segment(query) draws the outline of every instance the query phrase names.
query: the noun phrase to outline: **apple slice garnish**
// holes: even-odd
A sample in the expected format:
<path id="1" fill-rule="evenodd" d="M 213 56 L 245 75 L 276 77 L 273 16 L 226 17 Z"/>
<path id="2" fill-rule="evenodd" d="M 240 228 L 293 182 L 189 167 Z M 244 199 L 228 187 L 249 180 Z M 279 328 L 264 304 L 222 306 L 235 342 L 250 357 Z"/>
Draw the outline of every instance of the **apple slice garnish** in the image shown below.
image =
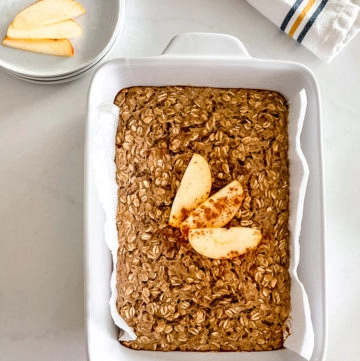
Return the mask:
<path id="1" fill-rule="evenodd" d="M 70 41 L 66 39 L 13 39 L 6 37 L 2 42 L 3 45 L 10 47 L 27 51 L 35 52 L 44 54 L 69 57 L 74 55 L 74 49 Z"/>
<path id="2" fill-rule="evenodd" d="M 210 167 L 205 158 L 198 154 L 194 154 L 191 159 L 186 169 L 172 205 L 169 219 L 169 223 L 171 226 L 179 228 L 181 224 L 187 217 L 189 213 L 205 201 L 208 197 L 210 193 L 212 184 Z"/>
<path id="3" fill-rule="evenodd" d="M 222 227 L 232 220 L 239 209 L 244 198 L 243 188 L 237 180 L 234 180 L 207 199 L 201 205 L 194 209 L 181 225 L 180 228 L 182 233 L 186 237 L 190 229 L 201 228 L 205 228 Z"/>
<path id="4" fill-rule="evenodd" d="M 14 39 L 41 39 L 43 38 L 52 39 L 71 38 L 82 35 L 82 29 L 80 25 L 72 19 L 61 21 L 56 23 L 34 28 L 28 29 L 17 29 L 11 23 L 7 31 L 7 37 Z"/>
<path id="5" fill-rule="evenodd" d="M 74 0 L 39 0 L 25 8 L 16 15 L 13 21 L 12 26 L 17 29 L 27 29 L 36 28 L 47 25 L 74 18 L 85 13 L 85 8 L 81 4 Z"/>
<path id="6" fill-rule="evenodd" d="M 188 238 L 193 249 L 203 256 L 214 259 L 226 259 L 233 258 L 255 249 L 261 241 L 262 237 L 261 233 L 258 229 L 247 227 L 230 227 L 229 229 L 225 228 L 204 228 L 192 229 L 189 231 Z"/>

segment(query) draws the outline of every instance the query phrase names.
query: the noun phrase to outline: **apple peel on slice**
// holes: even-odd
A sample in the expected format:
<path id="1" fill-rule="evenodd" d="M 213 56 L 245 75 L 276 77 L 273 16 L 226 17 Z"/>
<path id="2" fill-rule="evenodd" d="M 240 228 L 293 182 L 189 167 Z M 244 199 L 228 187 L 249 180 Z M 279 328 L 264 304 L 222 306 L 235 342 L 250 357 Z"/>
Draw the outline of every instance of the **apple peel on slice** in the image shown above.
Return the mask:
<path id="1" fill-rule="evenodd" d="M 74 0 L 39 0 L 20 11 L 14 18 L 12 25 L 14 28 L 23 30 L 28 29 L 35 28 L 47 25 L 74 18 L 83 14 L 87 11 L 85 9 L 81 4 Z"/>
<path id="2" fill-rule="evenodd" d="M 82 29 L 80 25 L 76 22 L 73 19 L 61 21 L 56 23 L 34 28 L 28 29 L 17 29 L 11 23 L 7 31 L 7 37 L 14 39 L 43 39 L 45 38 L 52 39 L 71 38 L 82 35 Z"/>
<path id="3" fill-rule="evenodd" d="M 210 193 L 212 184 L 211 173 L 209 165 L 205 158 L 198 154 L 194 154 L 191 159 L 186 169 L 174 199 L 171 210 L 169 219 L 169 223 L 171 226 L 179 228 L 181 224 L 189 214 L 189 213 L 201 204 L 208 198 Z"/>
<path id="4" fill-rule="evenodd" d="M 242 204 L 244 197 L 243 189 L 240 183 L 236 180 L 234 180 L 207 199 L 201 205 L 194 209 L 181 225 L 180 227 L 182 234 L 186 237 L 190 229 L 201 228 L 205 228 L 222 227 L 232 220 Z"/>
<path id="5" fill-rule="evenodd" d="M 243 227 L 230 227 L 229 229 L 225 228 L 202 228 L 190 230 L 188 236 L 189 242 L 195 251 L 206 257 L 214 259 L 228 259 L 233 258 L 255 249 L 261 241 L 262 237 L 261 233 L 257 228 Z"/>
<path id="6" fill-rule="evenodd" d="M 71 43 L 68 39 L 13 39 L 7 37 L 2 41 L 2 45 L 10 47 L 27 51 L 40 53 L 44 54 L 60 56 L 69 57 L 74 55 L 74 49 Z"/>

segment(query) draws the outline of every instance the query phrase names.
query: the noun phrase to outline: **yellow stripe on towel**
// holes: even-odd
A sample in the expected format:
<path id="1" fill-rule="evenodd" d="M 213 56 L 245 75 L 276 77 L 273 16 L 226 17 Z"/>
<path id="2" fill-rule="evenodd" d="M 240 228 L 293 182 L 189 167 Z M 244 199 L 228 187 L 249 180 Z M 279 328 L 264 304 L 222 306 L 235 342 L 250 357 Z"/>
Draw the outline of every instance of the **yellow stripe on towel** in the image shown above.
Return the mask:
<path id="1" fill-rule="evenodd" d="M 289 34 L 289 36 L 293 37 L 294 34 L 304 18 L 307 14 L 316 1 L 317 0 L 309 0 L 293 24 L 288 34 Z"/>

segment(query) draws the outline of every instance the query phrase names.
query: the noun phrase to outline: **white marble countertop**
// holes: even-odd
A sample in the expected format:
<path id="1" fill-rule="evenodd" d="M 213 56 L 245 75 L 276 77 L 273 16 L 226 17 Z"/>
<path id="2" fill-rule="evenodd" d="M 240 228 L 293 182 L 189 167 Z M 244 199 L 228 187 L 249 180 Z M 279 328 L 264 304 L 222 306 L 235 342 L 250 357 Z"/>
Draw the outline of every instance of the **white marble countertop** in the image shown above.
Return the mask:
<path id="1" fill-rule="evenodd" d="M 87 92 L 92 71 L 80 80 L 62 85 L 38 85 L 16 79 L 0 70 L 0 322 L 0 359 L 5 361 L 86 360 L 83 302 L 83 155 Z M 360 257 L 360 240 L 359 215 L 360 193 L 357 182 L 360 177 L 360 113 L 359 109 L 360 59 L 360 36 L 356 37 L 328 66 L 280 31 L 242 0 L 170 0 L 133 0 L 126 2 L 126 20 L 124 29 L 107 59 L 122 57 L 150 56 L 160 54 L 172 36 L 181 32 L 198 31 L 229 33 L 241 39 L 250 54 L 255 57 L 298 61 L 308 66 L 314 72 L 319 82 L 322 102 L 326 213 L 327 298 L 328 308 L 328 350 L 326 360 L 331 361 L 345 360 L 354 361 L 359 359 L 360 353 L 357 343 L 360 332 L 360 285 L 357 268 Z"/>

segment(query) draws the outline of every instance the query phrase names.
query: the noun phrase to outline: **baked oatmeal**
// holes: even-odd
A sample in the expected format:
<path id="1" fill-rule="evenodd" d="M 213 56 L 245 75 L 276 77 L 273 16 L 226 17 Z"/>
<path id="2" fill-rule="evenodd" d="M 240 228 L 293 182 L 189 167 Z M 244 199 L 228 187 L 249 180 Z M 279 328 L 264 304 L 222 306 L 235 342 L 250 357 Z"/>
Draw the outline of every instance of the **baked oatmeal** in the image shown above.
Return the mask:
<path id="1" fill-rule="evenodd" d="M 276 91 L 248 89 L 229 89 L 183 86 L 133 87 L 120 90 L 114 102 L 121 108 L 116 140 L 116 162 L 118 190 L 117 224 L 119 244 L 117 269 L 118 311 L 138 336 L 137 340 L 121 343 L 133 349 L 171 351 L 247 351 L 281 349 L 288 332 L 287 328 L 290 311 L 289 240 L 288 220 L 289 216 L 288 108 L 286 99 Z M 212 194 L 234 180 L 238 180 L 243 187 L 245 198 L 239 210 L 226 227 L 238 226 L 255 227 L 262 232 L 262 240 L 256 249 L 233 259 L 212 259 L 202 256 L 193 250 L 178 228 L 169 227 L 169 215 L 174 198 L 187 165 L 194 153 L 202 155 L 210 165 L 212 180 Z"/>

